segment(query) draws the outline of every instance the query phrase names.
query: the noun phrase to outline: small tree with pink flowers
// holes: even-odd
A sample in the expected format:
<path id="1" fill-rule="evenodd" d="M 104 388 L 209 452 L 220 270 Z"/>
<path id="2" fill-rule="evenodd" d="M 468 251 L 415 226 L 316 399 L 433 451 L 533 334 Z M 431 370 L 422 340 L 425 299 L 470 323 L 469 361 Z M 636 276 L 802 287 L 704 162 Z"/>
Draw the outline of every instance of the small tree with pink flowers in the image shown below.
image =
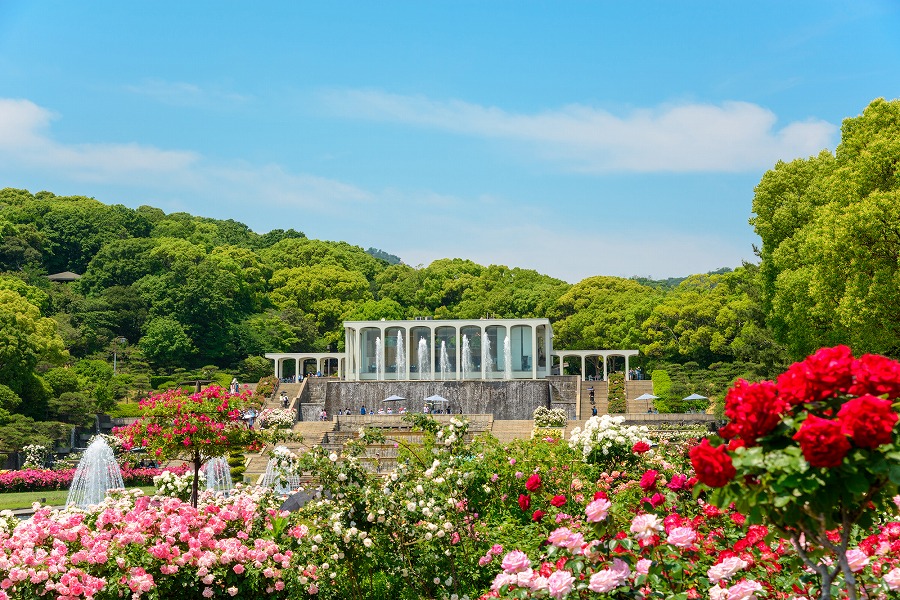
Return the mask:
<path id="1" fill-rule="evenodd" d="M 822 588 L 822 598 L 831 598 L 833 585 L 838 575 L 842 573 L 849 599 L 858 597 L 854 573 L 866 562 L 860 551 L 850 548 L 854 526 L 870 529 L 879 514 L 889 509 L 900 484 L 900 447 L 897 424 L 900 393 L 900 363 L 878 355 L 864 355 L 856 360 L 847 346 L 822 349 L 802 362 L 795 363 L 775 381 L 748 382 L 740 379 L 726 395 L 725 413 L 730 422 L 718 432 L 722 442 L 719 446 L 704 440 L 690 451 L 691 460 L 700 482 L 713 489 L 709 499 L 720 507 L 733 505 L 753 523 L 767 522 L 783 531 L 793 542 L 804 563 L 818 574 Z"/>
<path id="2" fill-rule="evenodd" d="M 141 400 L 142 417 L 132 424 L 116 431 L 126 449 L 144 446 L 158 459 L 182 459 L 191 463 L 194 474 L 191 497 L 192 506 L 197 506 L 199 469 L 204 462 L 216 457 L 227 455 L 231 449 L 252 447 L 260 442 L 257 433 L 242 420 L 243 412 L 254 405 L 249 393 L 232 394 L 216 385 L 189 396 L 180 390 L 173 390 Z"/>

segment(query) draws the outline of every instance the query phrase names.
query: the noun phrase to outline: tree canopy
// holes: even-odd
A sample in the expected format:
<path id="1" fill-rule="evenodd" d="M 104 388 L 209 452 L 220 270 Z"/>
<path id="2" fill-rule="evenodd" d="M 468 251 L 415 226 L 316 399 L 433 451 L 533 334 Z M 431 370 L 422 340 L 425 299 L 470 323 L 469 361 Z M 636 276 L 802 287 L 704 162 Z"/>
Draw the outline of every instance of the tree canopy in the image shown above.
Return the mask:
<path id="1" fill-rule="evenodd" d="M 888 101 L 880 99 L 873 101 L 860 116 L 844 120 L 841 142 L 833 155 L 825 151 L 816 157 L 778 164 L 763 177 L 754 194 L 752 223 L 762 240 L 761 257 L 764 297 L 770 326 L 778 339 L 786 344 L 797 359 L 818 347 L 846 342 L 857 352 L 874 352 L 896 355 L 900 349 L 900 128 L 900 100 Z"/>

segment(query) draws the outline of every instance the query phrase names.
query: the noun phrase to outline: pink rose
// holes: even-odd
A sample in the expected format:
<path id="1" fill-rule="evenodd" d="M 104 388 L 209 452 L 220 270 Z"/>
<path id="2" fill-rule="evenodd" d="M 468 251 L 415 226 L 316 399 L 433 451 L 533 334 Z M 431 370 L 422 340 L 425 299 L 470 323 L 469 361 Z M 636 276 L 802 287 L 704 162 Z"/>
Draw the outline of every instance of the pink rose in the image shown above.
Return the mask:
<path id="1" fill-rule="evenodd" d="M 888 587 L 892 591 L 896 591 L 900 590 L 900 567 L 893 569 L 884 576 L 884 580 Z"/>
<path id="2" fill-rule="evenodd" d="M 671 545 L 681 548 L 688 548 L 693 544 L 696 539 L 697 535 L 695 531 L 689 527 L 675 527 L 670 531 L 666 541 Z"/>
<path id="3" fill-rule="evenodd" d="M 715 584 L 722 580 L 727 580 L 739 571 L 746 567 L 748 563 L 738 557 L 732 556 L 724 559 L 719 563 L 710 567 L 707 572 L 710 582 Z"/>
<path id="4" fill-rule="evenodd" d="M 651 566 L 652 566 L 652 561 L 648 559 L 640 559 L 635 566 L 635 570 L 638 574 L 643 575 L 647 575 Z"/>
<path id="5" fill-rule="evenodd" d="M 647 540 L 663 529 L 661 518 L 651 514 L 642 514 L 636 516 L 631 522 L 630 531 L 634 534 L 636 539 L 641 540 Z"/>
<path id="6" fill-rule="evenodd" d="M 611 506 L 611 501 L 601 498 L 590 502 L 585 509 L 586 517 L 589 522 L 598 522 L 606 519 L 608 515 L 608 512 Z"/>
<path id="7" fill-rule="evenodd" d="M 762 590 L 762 586 L 758 582 L 750 580 L 743 580 L 728 588 L 728 600 L 756 600 L 755 592 Z"/>
<path id="8" fill-rule="evenodd" d="M 851 571 L 857 572 L 864 568 L 869 563 L 869 559 L 865 552 L 857 548 L 846 551 L 846 555 Z"/>
<path id="9" fill-rule="evenodd" d="M 620 585 L 619 578 L 617 574 L 608 569 L 604 569 L 593 574 L 590 578 L 588 589 L 596 593 L 605 593 L 611 591 Z"/>
<path id="10" fill-rule="evenodd" d="M 573 587 L 575 579 L 569 571 L 563 570 L 559 570 L 550 575 L 547 581 L 548 589 L 550 596 L 558 600 L 569 593 Z"/>
<path id="11" fill-rule="evenodd" d="M 527 555 L 523 552 L 518 550 L 513 550 L 504 557 L 502 561 L 501 566 L 506 573 L 516 573 L 530 568 L 531 562 Z"/>

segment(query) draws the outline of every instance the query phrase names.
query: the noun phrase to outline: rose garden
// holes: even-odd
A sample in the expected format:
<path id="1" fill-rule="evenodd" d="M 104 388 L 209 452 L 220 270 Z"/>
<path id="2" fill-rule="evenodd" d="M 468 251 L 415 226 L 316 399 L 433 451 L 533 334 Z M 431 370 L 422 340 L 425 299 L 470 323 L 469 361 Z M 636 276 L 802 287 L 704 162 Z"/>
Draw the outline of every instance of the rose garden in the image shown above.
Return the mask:
<path id="1" fill-rule="evenodd" d="M 423 444 L 401 444 L 395 470 L 373 473 L 359 459 L 367 442 L 384 439 L 382 431 L 362 429 L 340 454 L 313 447 L 284 463 L 304 475 L 314 499 L 293 513 L 279 510 L 283 499 L 266 488 L 239 487 L 227 495 L 208 492 L 165 484 L 155 496 L 133 491 L 112 492 L 104 502 L 88 509 L 39 507 L 31 518 L 21 521 L 6 511 L 0 521 L 0 598 L 396 598 L 656 598 L 734 600 L 757 598 L 891 598 L 900 596 L 900 448 L 897 425 L 900 393 L 900 363 L 873 354 L 854 358 L 847 347 L 824 348 L 771 381 L 735 383 L 725 399 L 726 425 L 713 434 L 701 429 L 648 429 L 624 425 L 622 417 L 594 417 L 567 439 L 551 436 L 502 444 L 486 435 L 467 442 L 464 416 L 440 424 L 424 415 L 408 415 L 423 434 Z M 144 401 L 141 420 L 117 433 L 125 449 L 141 445 L 160 459 L 183 458 L 189 479 L 205 460 L 267 441 L 242 425 L 239 412 L 250 399 L 213 387 L 193 396 L 170 392 Z M 41 472 L 49 488 L 60 475 Z"/>

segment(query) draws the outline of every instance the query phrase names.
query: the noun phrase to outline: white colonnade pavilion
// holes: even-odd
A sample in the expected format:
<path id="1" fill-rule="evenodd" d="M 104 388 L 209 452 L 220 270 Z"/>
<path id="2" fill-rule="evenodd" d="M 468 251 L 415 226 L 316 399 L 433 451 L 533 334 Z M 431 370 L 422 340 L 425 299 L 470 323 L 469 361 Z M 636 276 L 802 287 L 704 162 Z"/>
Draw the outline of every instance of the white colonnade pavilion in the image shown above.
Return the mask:
<path id="1" fill-rule="evenodd" d="M 425 318 L 405 321 L 348 321 L 344 322 L 348 380 L 449 380 L 536 379 L 550 376 L 553 332 L 549 319 L 507 319 L 439 320 Z"/>

